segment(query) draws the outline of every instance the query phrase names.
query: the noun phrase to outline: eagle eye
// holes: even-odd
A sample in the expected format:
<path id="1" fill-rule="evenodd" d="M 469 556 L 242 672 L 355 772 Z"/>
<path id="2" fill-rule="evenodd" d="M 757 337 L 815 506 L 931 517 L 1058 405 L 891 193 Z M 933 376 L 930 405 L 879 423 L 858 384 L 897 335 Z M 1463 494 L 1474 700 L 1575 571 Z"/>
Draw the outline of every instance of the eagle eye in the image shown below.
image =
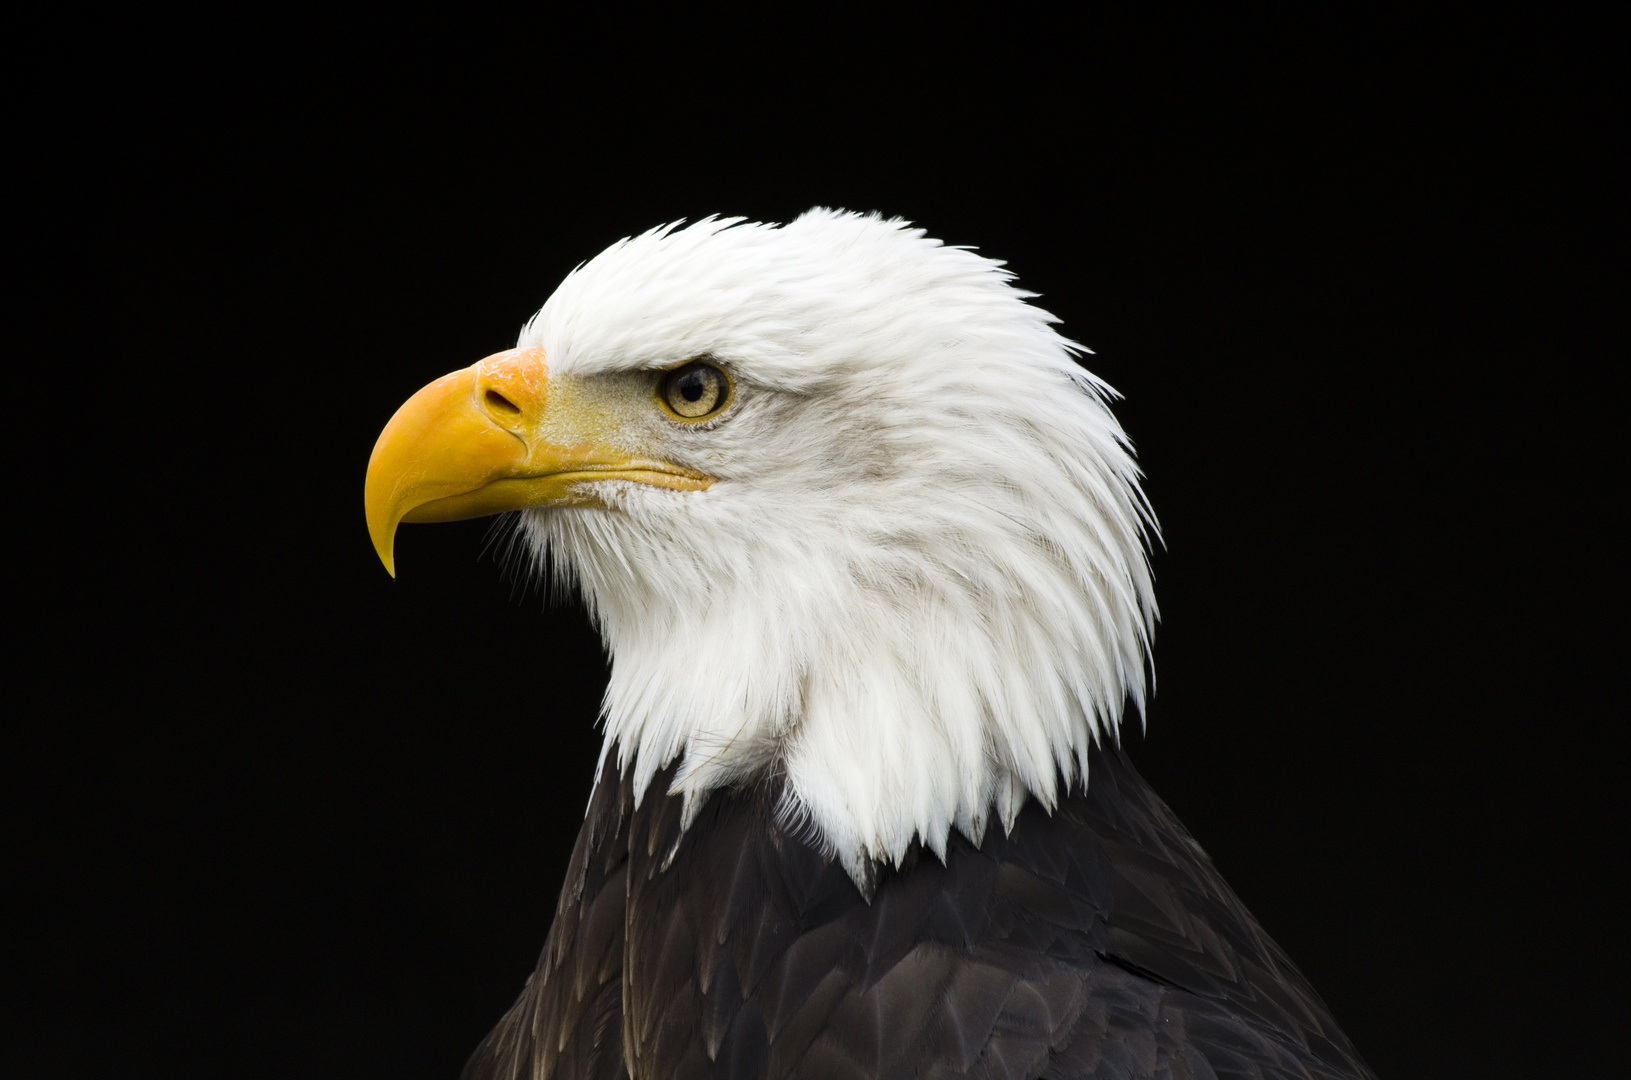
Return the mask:
<path id="1" fill-rule="evenodd" d="M 721 368 L 697 359 L 664 374 L 658 389 L 660 400 L 676 418 L 689 421 L 707 419 L 722 411 L 731 398 L 731 383 Z"/>

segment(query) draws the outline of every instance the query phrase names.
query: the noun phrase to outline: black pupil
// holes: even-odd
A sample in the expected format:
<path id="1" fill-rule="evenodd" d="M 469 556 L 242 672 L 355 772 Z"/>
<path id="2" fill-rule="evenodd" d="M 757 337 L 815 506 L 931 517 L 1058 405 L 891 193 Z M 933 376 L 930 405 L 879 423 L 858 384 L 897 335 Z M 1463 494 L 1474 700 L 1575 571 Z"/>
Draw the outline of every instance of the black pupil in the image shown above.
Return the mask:
<path id="1" fill-rule="evenodd" d="M 692 371 L 683 375 L 679 381 L 678 388 L 681 395 L 687 402 L 696 402 L 702 397 L 706 389 L 706 380 L 704 374 L 700 371 Z"/>

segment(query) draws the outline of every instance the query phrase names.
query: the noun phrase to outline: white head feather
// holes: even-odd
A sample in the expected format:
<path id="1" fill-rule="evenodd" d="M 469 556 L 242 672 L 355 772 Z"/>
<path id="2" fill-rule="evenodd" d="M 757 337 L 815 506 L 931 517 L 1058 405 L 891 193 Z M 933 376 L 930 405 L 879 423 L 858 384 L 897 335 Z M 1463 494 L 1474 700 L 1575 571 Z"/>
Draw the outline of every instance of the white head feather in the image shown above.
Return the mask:
<path id="1" fill-rule="evenodd" d="M 915 836 L 942 856 L 953 827 L 978 843 L 993 811 L 1008 828 L 1027 796 L 1054 807 L 1061 779 L 1085 781 L 1090 740 L 1115 735 L 1125 701 L 1142 710 L 1155 605 L 1145 546 L 1153 524 L 1125 435 L 1106 405 L 1115 392 L 1073 361 L 1084 350 L 1060 336 L 999 263 L 931 239 L 900 221 L 816 209 L 781 227 L 713 219 L 627 238 L 571 273 L 522 332 L 518 345 L 544 347 L 552 377 L 663 367 L 697 356 L 712 356 L 734 375 L 738 398 L 720 421 L 674 432 L 665 453 L 720 479 L 701 493 L 616 484 L 610 507 L 527 510 L 521 524 L 536 556 L 577 580 L 613 659 L 604 708 L 606 739 L 643 793 L 657 770 L 680 758 L 673 792 L 685 796 L 688 821 L 713 789 L 779 769 L 786 779 L 784 817 L 812 829 L 865 888 L 875 861 L 899 861 Z"/>

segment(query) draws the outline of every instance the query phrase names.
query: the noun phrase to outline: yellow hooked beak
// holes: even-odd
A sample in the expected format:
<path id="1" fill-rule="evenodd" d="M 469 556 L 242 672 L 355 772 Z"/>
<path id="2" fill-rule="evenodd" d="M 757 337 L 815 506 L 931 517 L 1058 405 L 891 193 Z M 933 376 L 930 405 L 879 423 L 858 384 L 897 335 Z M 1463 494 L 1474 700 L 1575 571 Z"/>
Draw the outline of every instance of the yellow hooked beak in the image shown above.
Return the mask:
<path id="1" fill-rule="evenodd" d="M 394 577 L 394 536 L 398 523 L 454 521 L 535 506 L 597 504 L 590 481 L 625 480 L 685 491 L 706 489 L 713 478 L 670 463 L 644 458 L 616 444 L 621 426 L 616 411 L 550 382 L 542 348 L 504 351 L 438 379 L 414 394 L 387 423 L 370 457 L 365 486 L 365 507 L 370 536 L 386 570 Z"/>

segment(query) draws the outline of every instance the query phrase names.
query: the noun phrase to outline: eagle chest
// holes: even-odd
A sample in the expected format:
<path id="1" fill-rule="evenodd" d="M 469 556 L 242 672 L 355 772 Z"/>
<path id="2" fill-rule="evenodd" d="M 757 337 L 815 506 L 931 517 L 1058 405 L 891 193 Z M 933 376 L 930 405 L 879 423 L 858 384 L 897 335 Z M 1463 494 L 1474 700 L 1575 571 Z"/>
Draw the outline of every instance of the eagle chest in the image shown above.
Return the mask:
<path id="1" fill-rule="evenodd" d="M 669 777 L 659 774 L 637 809 L 631 785 L 609 765 L 596 790 L 549 943 L 527 994 L 473 1060 L 466 1077 L 694 1077 L 1215 1076 L 1236 1062 L 1245 1076 L 1367 1076 L 1312 992 L 1245 913 L 1187 836 L 1129 766 L 1107 759 L 1096 775 L 1097 797 L 1077 795 L 1052 815 L 1029 807 L 1008 835 L 994 827 L 979 847 L 959 838 L 943 861 L 919 849 L 880 876 L 870 903 L 836 862 L 776 825 L 774 790 L 719 791 L 683 833 L 680 799 L 663 796 Z"/>

